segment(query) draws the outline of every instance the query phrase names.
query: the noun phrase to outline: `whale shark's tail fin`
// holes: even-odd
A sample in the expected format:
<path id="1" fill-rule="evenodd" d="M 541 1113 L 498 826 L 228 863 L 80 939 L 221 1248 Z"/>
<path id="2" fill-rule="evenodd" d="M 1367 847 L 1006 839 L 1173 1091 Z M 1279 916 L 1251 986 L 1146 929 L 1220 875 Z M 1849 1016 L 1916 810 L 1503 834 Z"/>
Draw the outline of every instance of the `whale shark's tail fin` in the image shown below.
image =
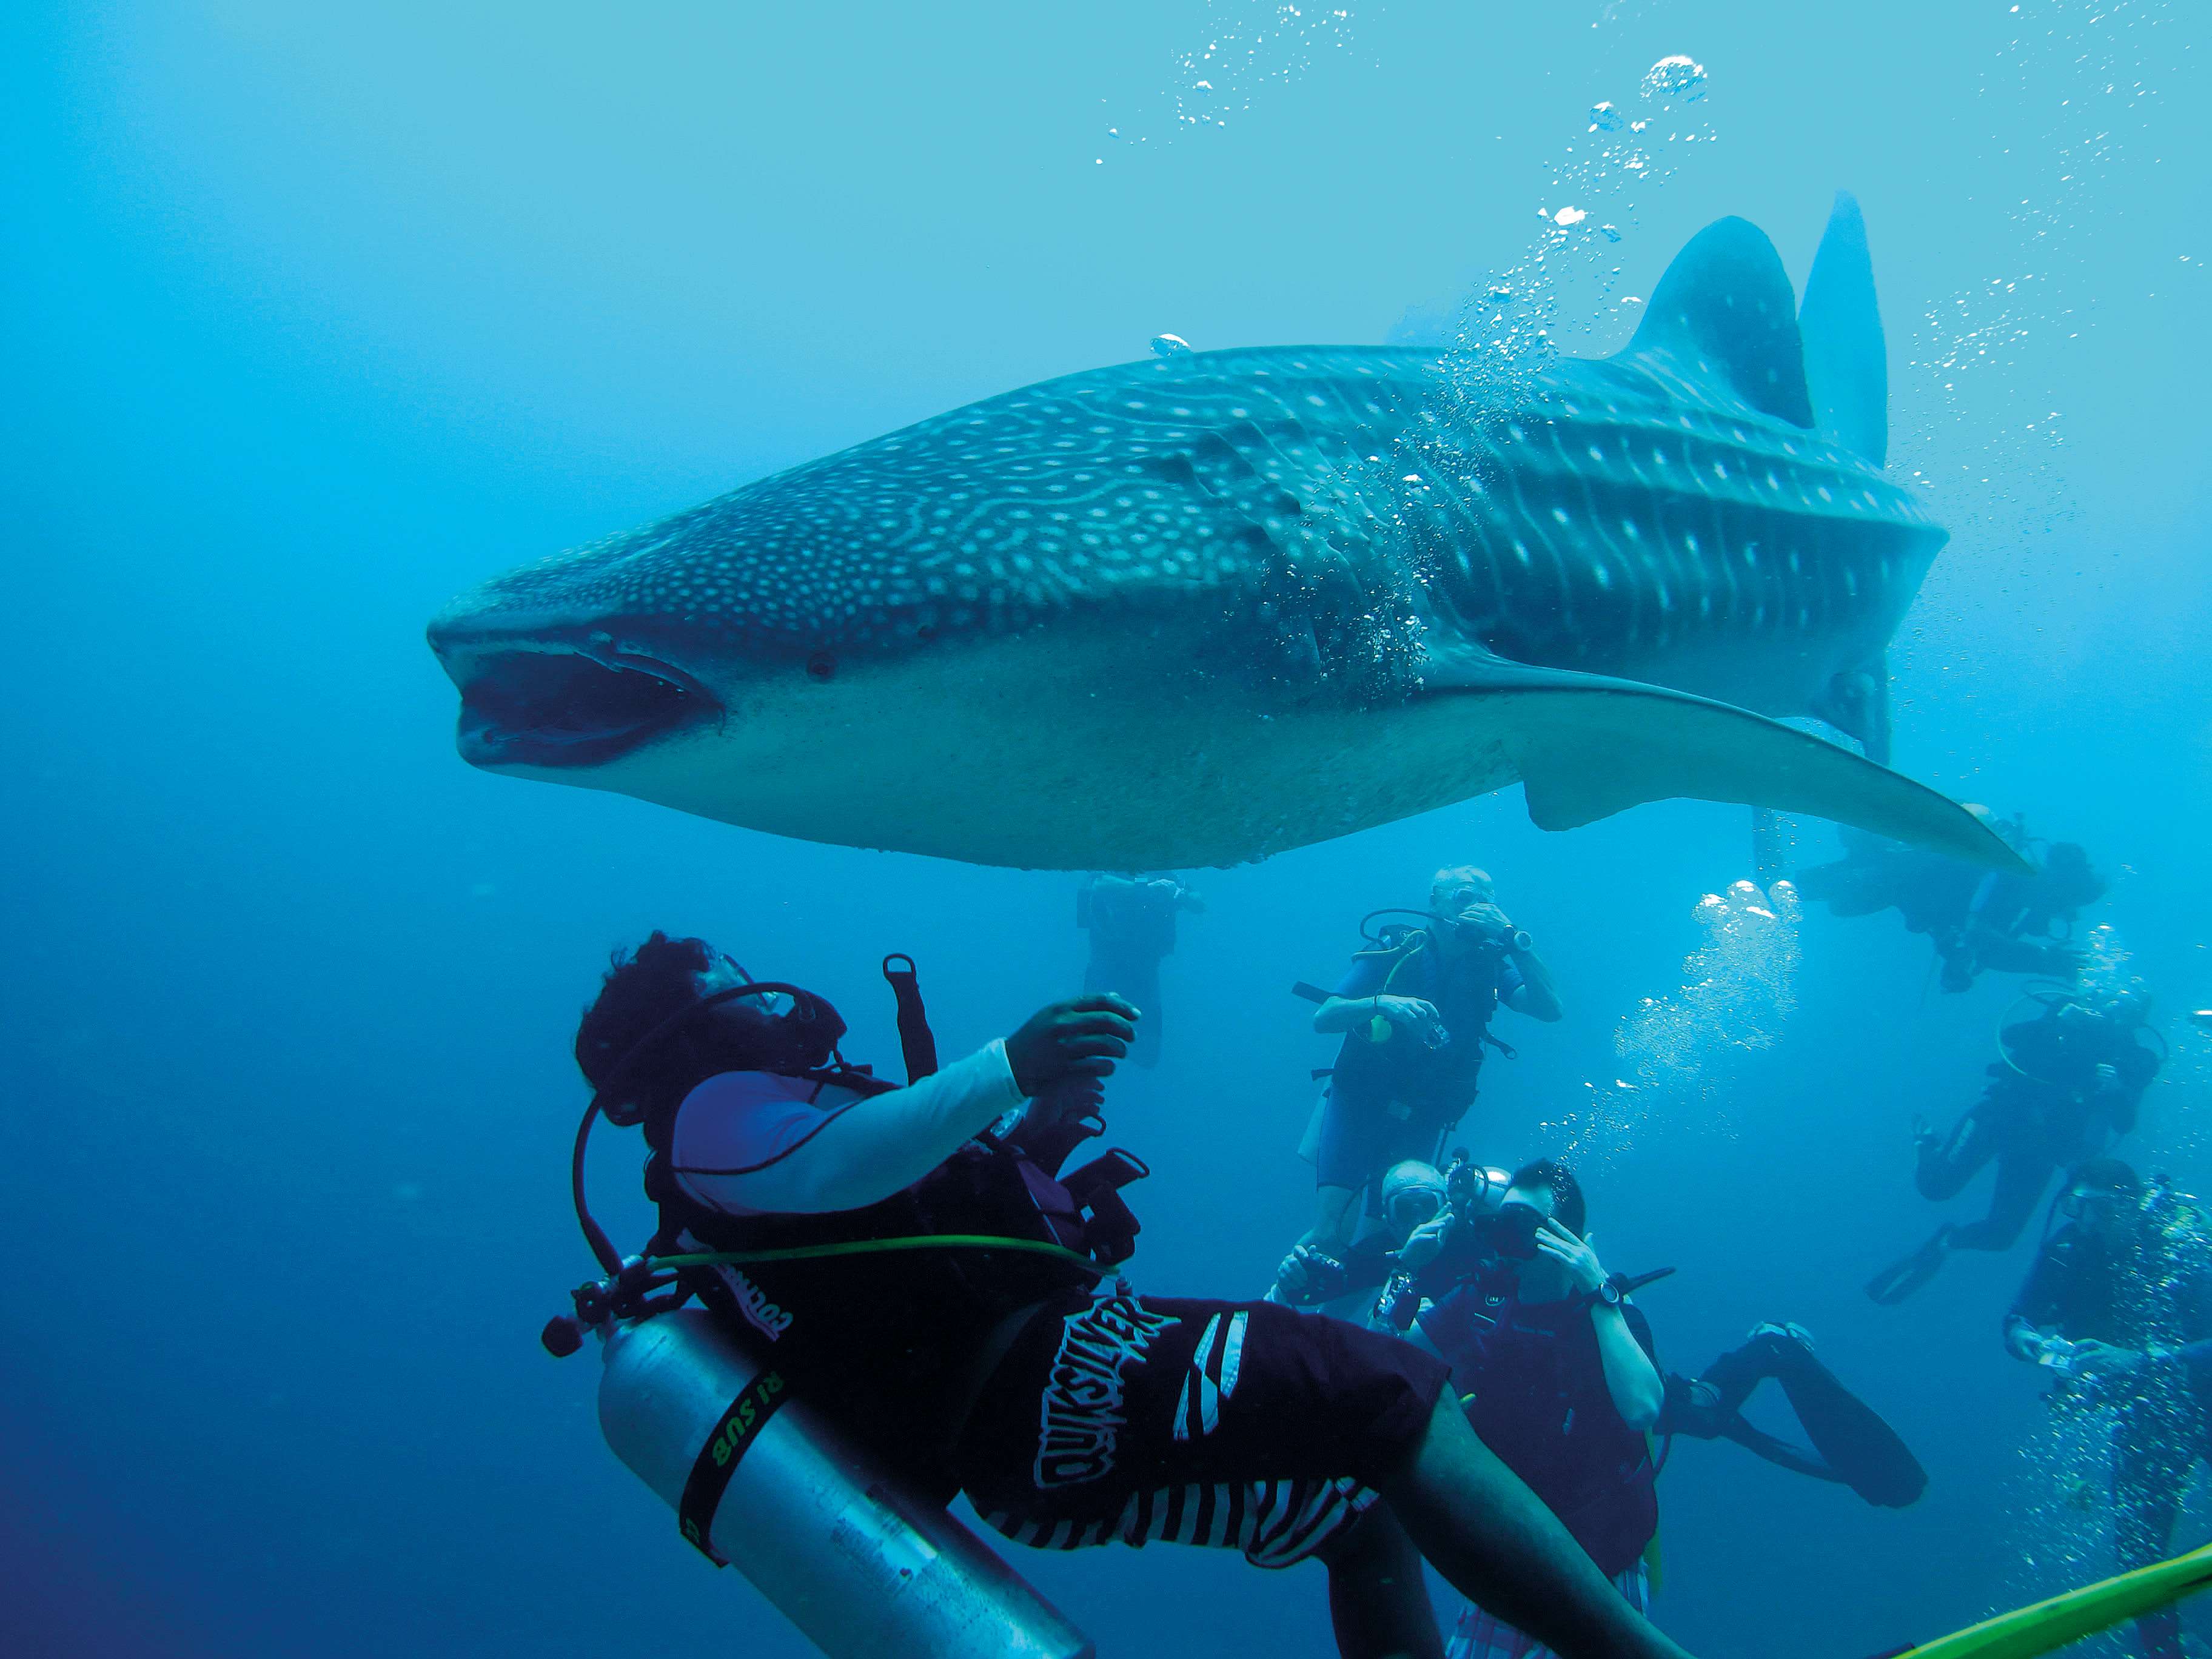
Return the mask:
<path id="1" fill-rule="evenodd" d="M 1887 396 L 1886 351 L 1863 219 L 1856 201 L 1848 191 L 1839 191 L 1808 277 L 1797 319 L 1813 412 L 1819 425 L 1863 459 L 1879 466 L 1886 462 Z"/>
<path id="2" fill-rule="evenodd" d="M 1779 256 L 1765 234 L 1744 219 L 1731 216 L 1717 221 L 1694 237 L 1670 264 L 1653 293 L 1642 323 L 1620 357 L 1644 357 L 1680 378 L 1717 385 L 1759 411 L 1805 428 L 1814 423 L 1794 293 Z"/>

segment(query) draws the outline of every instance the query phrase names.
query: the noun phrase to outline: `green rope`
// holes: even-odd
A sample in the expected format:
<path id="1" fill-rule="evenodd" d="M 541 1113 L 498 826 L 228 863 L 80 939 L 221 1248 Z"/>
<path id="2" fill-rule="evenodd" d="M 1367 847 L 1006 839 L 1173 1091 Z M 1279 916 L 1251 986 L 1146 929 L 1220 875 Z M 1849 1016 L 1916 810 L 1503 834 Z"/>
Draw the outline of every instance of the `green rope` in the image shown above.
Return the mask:
<path id="1" fill-rule="evenodd" d="M 729 1265 L 738 1266 L 930 1249 L 977 1249 L 1013 1250 L 1048 1255 L 1079 1267 L 1095 1278 L 1107 1278 L 1108 1271 L 1076 1251 L 1044 1241 L 986 1235 L 957 1234 L 897 1237 L 750 1251 L 688 1253 L 650 1257 L 648 1265 L 654 1269 Z"/>

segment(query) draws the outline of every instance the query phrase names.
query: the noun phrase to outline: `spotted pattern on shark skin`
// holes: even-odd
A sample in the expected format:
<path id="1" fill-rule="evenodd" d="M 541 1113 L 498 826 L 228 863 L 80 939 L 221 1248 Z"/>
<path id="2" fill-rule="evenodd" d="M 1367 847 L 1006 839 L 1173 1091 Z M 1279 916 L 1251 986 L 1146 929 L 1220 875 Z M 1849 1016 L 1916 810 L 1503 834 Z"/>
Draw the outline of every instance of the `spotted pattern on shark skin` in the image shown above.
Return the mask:
<path id="1" fill-rule="evenodd" d="M 1536 823 L 1562 830 L 1662 798 L 1742 802 L 1846 822 L 2000 866 L 2013 855 L 1953 802 L 1881 767 L 1890 734 L 1882 653 L 1944 537 L 1916 500 L 1815 417 L 1841 409 L 1861 449 L 1879 449 L 1881 342 L 1862 225 L 1840 203 L 1819 264 L 1832 274 L 1817 403 L 1789 278 L 1770 242 L 1741 219 L 1710 225 L 1670 264 L 1629 348 L 1603 362 L 1561 361 L 1485 386 L 1452 356 L 1420 349 L 1305 346 L 1182 354 L 1066 376 L 963 408 L 740 489 L 653 526 L 494 580 L 434 620 L 429 637 L 462 695 L 459 749 L 488 769 L 622 793 L 772 833 L 1029 867 L 1148 867 L 1243 862 L 1522 782 Z M 1867 761 L 1775 720 L 1819 718 L 1866 744 Z"/>
<path id="2" fill-rule="evenodd" d="M 1944 539 L 1917 499 L 1836 443 L 1743 407 L 1685 402 L 1691 388 L 1653 365 L 1611 362 L 1562 363 L 1528 406 L 1467 423 L 1437 441 L 1451 447 L 1407 510 L 1428 509 L 1433 599 L 1466 632 L 1503 657 L 1548 666 L 1615 668 L 1725 633 L 1888 635 Z"/>
<path id="3" fill-rule="evenodd" d="M 1254 596 L 1267 632 L 1239 645 L 1274 672 L 1348 673 L 1368 696 L 1407 690 L 1429 611 L 1448 617 L 1504 657 L 1546 665 L 1601 668 L 1708 635 L 1765 629 L 1888 633 L 1942 538 L 1911 496 L 1833 444 L 1741 406 L 1686 401 L 1689 390 L 1652 368 L 1567 361 L 1545 377 L 1534 404 L 1509 411 L 1442 416 L 1443 371 L 1433 352 L 1314 347 L 1194 354 L 1080 374 L 981 403 L 767 479 L 657 524 L 514 571 L 473 595 L 477 621 L 549 608 L 696 629 L 765 651 L 898 650 L 947 630 L 1018 631 L 1077 605 L 1163 605 L 1193 588 L 1223 588 L 1224 605 Z"/>

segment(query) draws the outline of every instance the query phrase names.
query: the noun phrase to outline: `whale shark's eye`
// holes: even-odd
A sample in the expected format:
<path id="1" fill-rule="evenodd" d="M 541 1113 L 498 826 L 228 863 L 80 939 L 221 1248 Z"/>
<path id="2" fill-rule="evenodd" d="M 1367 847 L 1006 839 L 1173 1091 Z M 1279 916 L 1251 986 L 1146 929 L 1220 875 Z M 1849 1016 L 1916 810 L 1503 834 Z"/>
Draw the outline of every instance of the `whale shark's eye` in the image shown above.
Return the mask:
<path id="1" fill-rule="evenodd" d="M 805 671 L 811 679 L 819 682 L 825 682 L 834 678 L 836 671 L 836 660 L 833 654 L 825 651 L 817 651 L 810 655 L 805 665 Z"/>

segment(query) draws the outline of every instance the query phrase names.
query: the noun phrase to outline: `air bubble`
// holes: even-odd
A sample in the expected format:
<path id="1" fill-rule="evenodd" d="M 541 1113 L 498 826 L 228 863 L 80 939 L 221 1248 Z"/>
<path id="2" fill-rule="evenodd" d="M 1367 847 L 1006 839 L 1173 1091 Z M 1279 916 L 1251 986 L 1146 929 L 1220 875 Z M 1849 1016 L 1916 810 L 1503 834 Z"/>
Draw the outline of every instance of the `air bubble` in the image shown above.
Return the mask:
<path id="1" fill-rule="evenodd" d="M 1647 71 L 1640 87 L 1641 96 L 1686 104 L 1700 100 L 1706 94 L 1707 70 L 1686 55 L 1674 55 L 1662 58 Z"/>

